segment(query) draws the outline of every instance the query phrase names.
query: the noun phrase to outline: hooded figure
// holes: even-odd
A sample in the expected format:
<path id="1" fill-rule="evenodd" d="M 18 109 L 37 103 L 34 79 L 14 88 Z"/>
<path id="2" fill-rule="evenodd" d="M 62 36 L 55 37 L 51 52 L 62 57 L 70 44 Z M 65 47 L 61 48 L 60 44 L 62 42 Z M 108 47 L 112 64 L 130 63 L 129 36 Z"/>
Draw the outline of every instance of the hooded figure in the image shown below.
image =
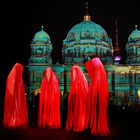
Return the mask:
<path id="1" fill-rule="evenodd" d="M 9 74 L 7 78 L 6 89 L 4 105 L 4 118 L 3 123 L 4 127 L 27 127 L 28 123 L 28 117 L 27 106 L 25 92 L 23 81 L 22 79 L 23 67 L 21 64 L 17 63 L 16 63 Z"/>
<path id="2" fill-rule="evenodd" d="M 45 75 L 42 81 L 40 90 L 39 101 L 38 119 L 38 127 L 45 128 L 45 127 L 56 128 L 60 128 L 60 90 L 58 80 L 51 67 L 48 67 L 45 71 Z"/>
<path id="3" fill-rule="evenodd" d="M 87 129 L 89 125 L 90 126 L 91 132 L 92 134 L 97 135 L 107 135 L 110 133 L 108 125 L 107 112 L 109 99 L 108 82 L 106 72 L 102 63 L 99 58 L 93 58 L 85 63 L 86 68 L 89 76 L 91 80 L 90 83 L 88 97 L 87 112 L 86 123 L 86 127 Z"/>
<path id="4" fill-rule="evenodd" d="M 85 127 L 86 109 L 87 96 L 88 90 L 88 83 L 82 71 L 79 66 L 72 66 L 71 71 L 71 84 L 70 91 L 68 97 L 68 112 L 67 117 L 66 128 L 68 131 L 72 129 L 73 127 L 75 132 L 79 132 L 84 131 Z"/>

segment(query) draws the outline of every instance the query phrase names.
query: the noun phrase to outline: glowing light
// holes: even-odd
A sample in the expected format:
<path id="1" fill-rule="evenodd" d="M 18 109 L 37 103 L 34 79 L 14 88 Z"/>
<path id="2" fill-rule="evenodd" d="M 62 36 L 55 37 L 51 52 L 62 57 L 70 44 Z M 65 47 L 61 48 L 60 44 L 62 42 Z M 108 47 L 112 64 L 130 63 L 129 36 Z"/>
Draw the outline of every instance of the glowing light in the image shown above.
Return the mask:
<path id="1" fill-rule="evenodd" d="M 79 66 L 72 66 L 70 72 L 71 70 L 71 84 L 70 91 L 68 97 L 68 111 L 66 125 L 66 130 L 70 131 L 72 129 L 76 132 L 80 132 L 84 131 L 85 127 L 86 127 L 85 122 L 86 124 L 86 117 L 87 109 L 86 111 L 87 106 L 86 105 L 87 101 L 88 87 L 88 83 L 85 76 Z"/>
<path id="2" fill-rule="evenodd" d="M 27 127 L 28 125 L 28 113 L 26 100 L 25 93 L 24 84 L 22 78 L 23 68 L 24 68 L 21 64 L 17 63 L 13 66 L 13 67 L 8 76 L 7 79 L 5 98 L 4 105 L 4 113 L 3 126 L 6 127 Z"/>
<path id="3" fill-rule="evenodd" d="M 61 91 L 61 94 L 63 98 L 64 91 Z"/>
<path id="4" fill-rule="evenodd" d="M 121 57 L 120 56 L 116 56 L 115 59 L 115 61 L 120 61 L 121 59 Z"/>
<path id="5" fill-rule="evenodd" d="M 39 94 L 37 93 L 40 93 L 40 89 L 36 89 L 35 91 L 34 89 L 34 94 L 35 96 Z"/>
<path id="6" fill-rule="evenodd" d="M 140 100 L 140 88 L 138 91 L 138 96 Z"/>
<path id="7" fill-rule="evenodd" d="M 100 59 L 98 58 L 93 58 L 85 63 L 86 68 L 89 76 L 91 80 L 89 88 L 89 92 L 88 94 L 87 101 L 88 103 L 91 102 L 90 104 L 87 104 L 87 112 L 86 125 L 90 125 L 91 129 L 91 134 L 96 135 L 106 136 L 109 135 L 110 131 L 108 125 L 107 117 L 108 101 L 109 98 L 108 85 L 107 77 L 105 69 Z M 97 107 L 98 104 L 98 109 Z M 98 97 L 100 98 L 97 98 Z"/>
<path id="8" fill-rule="evenodd" d="M 44 78 L 42 79 L 40 91 L 39 98 L 38 118 L 38 127 L 43 128 L 47 127 L 54 128 L 60 128 L 60 92 L 58 80 L 51 67 L 47 67 L 49 68 L 46 68 Z M 48 71 L 50 77 L 48 81 L 48 78 Z"/>

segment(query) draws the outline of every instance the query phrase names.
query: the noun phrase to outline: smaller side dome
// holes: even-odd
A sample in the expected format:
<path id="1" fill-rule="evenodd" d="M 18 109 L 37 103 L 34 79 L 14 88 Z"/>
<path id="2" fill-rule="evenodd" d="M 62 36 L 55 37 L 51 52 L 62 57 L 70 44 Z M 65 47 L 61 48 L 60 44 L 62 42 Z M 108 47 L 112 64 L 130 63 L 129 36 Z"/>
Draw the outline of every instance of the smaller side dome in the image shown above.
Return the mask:
<path id="1" fill-rule="evenodd" d="M 137 29 L 137 25 L 135 25 L 135 31 L 134 29 L 130 35 L 129 34 L 128 41 L 129 41 L 137 39 L 140 39 L 140 30 Z"/>
<path id="2" fill-rule="evenodd" d="M 50 42 L 50 38 L 48 34 L 43 30 L 44 27 L 42 25 L 41 29 L 42 27 L 41 31 L 37 32 L 34 37 L 33 42 L 39 41 L 48 42 L 49 43 Z"/>
<path id="3" fill-rule="evenodd" d="M 126 48 L 127 56 L 126 63 L 130 65 L 133 64 L 140 64 L 140 56 L 139 52 L 140 40 L 140 30 L 137 29 L 137 25 L 135 25 L 135 30 L 133 31 L 132 32 L 128 38 L 128 43 L 127 41 Z"/>

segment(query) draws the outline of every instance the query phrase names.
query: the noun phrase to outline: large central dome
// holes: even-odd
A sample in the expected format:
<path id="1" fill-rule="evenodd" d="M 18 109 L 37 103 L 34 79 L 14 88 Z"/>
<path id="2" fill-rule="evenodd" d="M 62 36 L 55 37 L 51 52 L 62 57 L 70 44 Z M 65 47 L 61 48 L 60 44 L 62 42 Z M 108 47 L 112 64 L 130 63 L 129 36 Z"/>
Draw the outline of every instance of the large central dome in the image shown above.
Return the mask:
<path id="1" fill-rule="evenodd" d="M 65 65 L 67 63 L 83 63 L 88 59 L 92 57 L 100 57 L 104 63 L 112 63 L 112 42 L 111 38 L 109 38 L 106 32 L 101 26 L 94 22 L 90 20 L 90 16 L 89 15 L 85 15 L 87 16 L 84 16 L 84 20 L 78 24 L 77 24 L 71 28 L 71 29 L 68 33 L 65 40 L 63 40 L 63 43 L 62 54 Z"/>
<path id="2" fill-rule="evenodd" d="M 91 22 L 90 16 L 88 13 L 88 4 L 86 1 L 85 13 L 84 20 L 81 22 L 72 27 L 71 29 L 68 33 L 66 37 L 63 41 L 62 56 L 65 64 L 76 64 L 74 63 L 82 64 L 89 59 L 95 57 L 100 57 L 103 63 L 112 63 L 112 47 L 112 41 L 108 36 L 106 32 L 101 26 L 96 23 L 92 21 Z"/>
<path id="3" fill-rule="evenodd" d="M 96 41 L 101 40 L 107 42 L 108 40 L 108 36 L 105 30 L 99 25 L 92 21 L 88 20 L 83 20 L 82 22 L 78 24 L 73 27 L 72 28 L 67 35 L 66 39 L 64 41 L 65 43 L 69 43 L 75 41 L 81 40 L 81 39 L 85 40 L 85 39 L 87 40 L 92 39 L 92 40 L 94 39 Z"/>

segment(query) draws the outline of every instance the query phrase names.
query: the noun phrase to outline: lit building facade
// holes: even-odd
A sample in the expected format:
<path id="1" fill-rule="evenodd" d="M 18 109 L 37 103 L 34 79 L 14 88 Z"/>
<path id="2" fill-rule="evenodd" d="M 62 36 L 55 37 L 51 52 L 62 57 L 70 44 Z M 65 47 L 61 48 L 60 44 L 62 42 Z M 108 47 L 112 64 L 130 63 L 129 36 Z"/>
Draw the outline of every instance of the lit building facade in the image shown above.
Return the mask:
<path id="1" fill-rule="evenodd" d="M 49 35 L 43 29 L 36 33 L 31 44 L 31 55 L 27 66 L 28 70 L 29 78 L 27 91 L 27 95 L 28 101 L 32 101 L 34 105 L 34 99 L 37 93 L 39 93 L 40 84 L 44 74 L 44 70 L 49 66 L 51 66 L 56 74 L 59 80 L 60 87 L 61 93 L 67 95 L 70 89 L 70 70 L 71 66 L 76 64 L 80 66 L 88 80 L 90 82 L 87 72 L 85 68 L 84 63 L 88 60 L 94 57 L 99 57 L 104 65 L 107 73 L 108 79 L 109 88 L 110 96 L 110 101 L 115 104 L 119 105 L 124 104 L 131 105 L 137 102 L 138 96 L 138 90 L 140 90 L 140 30 L 138 30 L 136 26 L 134 31 L 130 35 L 128 38 L 128 41 L 126 45 L 127 58 L 126 59 L 126 64 L 118 64 L 121 58 L 120 54 L 117 39 L 118 41 L 117 28 L 117 22 L 116 25 L 116 45 L 117 46 L 113 47 L 111 38 L 107 34 L 107 33 L 101 26 L 94 22 L 90 20 L 90 15 L 86 11 L 83 21 L 71 28 L 66 37 L 63 41 L 62 56 L 63 60 L 63 64 L 52 64 L 51 56 L 52 46 Z"/>

